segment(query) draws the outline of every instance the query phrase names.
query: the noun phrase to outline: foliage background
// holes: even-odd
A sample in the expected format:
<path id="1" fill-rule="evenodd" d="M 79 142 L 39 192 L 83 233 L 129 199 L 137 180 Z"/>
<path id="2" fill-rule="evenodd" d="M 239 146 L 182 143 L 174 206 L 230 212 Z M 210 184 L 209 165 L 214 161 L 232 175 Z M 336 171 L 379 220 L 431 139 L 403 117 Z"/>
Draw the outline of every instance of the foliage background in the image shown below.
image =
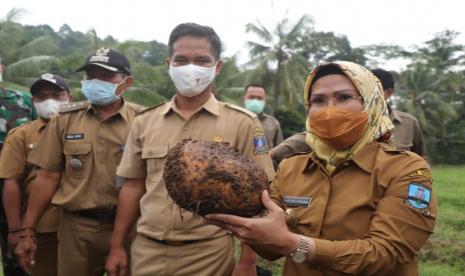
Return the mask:
<path id="1" fill-rule="evenodd" d="M 280 120 L 285 137 L 305 129 L 305 111 L 302 100 L 303 85 L 307 75 L 316 64 L 326 61 L 343 60 L 353 61 L 372 69 L 387 61 L 398 60 L 407 65 L 402 71 L 394 72 L 397 80 L 394 99 L 391 104 L 397 108 L 413 114 L 418 118 L 425 134 L 430 158 L 434 163 L 465 164 L 465 111 L 464 104 L 465 94 L 464 45 L 455 43 L 458 33 L 450 30 L 435 34 L 431 39 L 407 49 L 394 45 L 371 45 L 352 47 L 348 37 L 330 32 L 317 31 L 312 16 L 304 15 L 296 22 L 289 22 L 286 18 L 277 21 L 274 26 L 265 26 L 258 21 L 246 25 L 244 31 L 254 38 L 247 43 L 251 59 L 240 66 L 235 57 L 224 57 L 225 64 L 221 74 L 215 79 L 216 95 L 222 100 L 242 105 L 243 89 L 249 83 L 259 83 L 267 86 L 269 101 L 266 111 L 274 115 Z M 131 63 L 135 84 L 125 96 L 129 100 L 149 106 L 171 98 L 174 93 L 174 87 L 169 77 L 165 63 L 168 53 L 168 45 L 155 41 L 118 41 L 113 36 L 99 37 L 94 29 L 86 32 L 75 31 L 65 23 L 56 31 L 47 25 L 32 26 L 19 24 L 15 21 L 23 11 L 14 8 L 0 20 L 0 57 L 5 65 L 4 80 L 25 91 L 42 72 L 52 72 L 63 76 L 68 80 L 76 100 L 84 99 L 80 92 L 81 73 L 75 72 L 89 53 L 102 46 L 115 48 L 127 55 Z"/>
<path id="2" fill-rule="evenodd" d="M 425 134 L 430 158 L 435 164 L 465 164 L 465 47 L 456 42 L 457 32 L 446 30 L 436 34 L 427 41 L 421 42 L 408 49 L 395 45 L 369 45 L 353 48 L 348 37 L 330 32 L 322 32 L 315 29 L 311 16 L 304 15 L 296 22 L 290 22 L 286 19 L 278 20 L 274 26 L 264 26 L 258 21 L 246 25 L 244 31 L 254 35 L 254 40 L 247 43 L 251 59 L 245 64 L 239 65 L 235 56 L 223 58 L 225 62 L 222 72 L 215 80 L 215 94 L 222 100 L 241 105 L 244 87 L 251 82 L 264 84 L 268 89 L 269 101 L 267 112 L 275 115 L 280 120 L 285 137 L 304 130 L 305 112 L 302 100 L 303 83 L 311 68 L 323 61 L 345 60 L 354 61 L 372 69 L 387 61 L 398 60 L 407 65 L 401 71 L 395 72 L 396 82 L 395 96 L 391 104 L 397 108 L 413 114 L 418 118 Z M 169 54 L 167 45 L 155 41 L 118 41 L 113 36 L 99 37 L 94 30 L 83 32 L 73 30 L 69 25 L 63 25 L 57 31 L 46 25 L 33 26 L 20 24 L 15 21 L 22 11 L 14 8 L 0 20 L 0 57 L 6 66 L 1 85 L 9 88 L 26 91 L 32 82 L 44 72 L 59 74 L 68 80 L 76 100 L 84 99 L 80 91 L 80 81 L 84 75 L 75 72 L 89 53 L 102 46 L 115 48 L 127 55 L 131 63 L 135 82 L 133 88 L 124 96 L 129 100 L 148 106 L 170 99 L 175 91 L 164 63 Z M 439 205 L 439 219 L 436 231 L 421 254 L 421 275 L 465 275 L 465 203 L 465 166 L 434 166 L 433 173 Z M 280 265 L 263 264 L 279 273 Z"/>

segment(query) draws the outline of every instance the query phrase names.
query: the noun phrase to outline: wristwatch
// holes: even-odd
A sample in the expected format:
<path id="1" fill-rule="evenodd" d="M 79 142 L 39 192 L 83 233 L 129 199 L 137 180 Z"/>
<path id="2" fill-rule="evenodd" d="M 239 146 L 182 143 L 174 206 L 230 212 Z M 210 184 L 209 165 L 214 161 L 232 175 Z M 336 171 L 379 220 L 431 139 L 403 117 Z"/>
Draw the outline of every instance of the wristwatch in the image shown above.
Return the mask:
<path id="1" fill-rule="evenodd" d="M 299 243 L 298 247 L 295 251 L 290 254 L 291 259 L 296 263 L 301 263 L 305 262 L 310 251 L 310 239 L 302 235 L 299 235 Z"/>

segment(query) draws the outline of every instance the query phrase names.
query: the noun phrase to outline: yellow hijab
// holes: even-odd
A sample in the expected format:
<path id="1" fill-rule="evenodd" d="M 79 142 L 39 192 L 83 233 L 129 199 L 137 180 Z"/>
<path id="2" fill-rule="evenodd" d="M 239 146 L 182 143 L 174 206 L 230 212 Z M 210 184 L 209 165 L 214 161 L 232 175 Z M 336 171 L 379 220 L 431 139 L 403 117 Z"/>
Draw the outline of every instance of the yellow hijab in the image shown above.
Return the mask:
<path id="1" fill-rule="evenodd" d="M 349 159 L 362 150 L 365 146 L 387 134 L 394 127 L 389 118 L 388 111 L 383 92 L 382 87 L 378 79 L 368 70 L 362 66 L 355 63 L 344 61 L 337 61 L 335 62 L 322 64 L 315 68 L 309 75 L 305 84 L 304 93 L 305 106 L 309 106 L 310 87 L 317 72 L 322 68 L 329 65 L 337 66 L 353 83 L 362 97 L 364 109 L 368 114 L 368 127 L 360 139 L 352 146 L 346 149 L 338 150 L 332 148 L 321 141 L 312 131 L 309 124 L 309 117 L 307 116 L 306 126 L 307 128 L 306 142 L 313 150 L 316 156 L 324 163 L 329 174 L 333 174 L 335 170 L 340 164 Z"/>

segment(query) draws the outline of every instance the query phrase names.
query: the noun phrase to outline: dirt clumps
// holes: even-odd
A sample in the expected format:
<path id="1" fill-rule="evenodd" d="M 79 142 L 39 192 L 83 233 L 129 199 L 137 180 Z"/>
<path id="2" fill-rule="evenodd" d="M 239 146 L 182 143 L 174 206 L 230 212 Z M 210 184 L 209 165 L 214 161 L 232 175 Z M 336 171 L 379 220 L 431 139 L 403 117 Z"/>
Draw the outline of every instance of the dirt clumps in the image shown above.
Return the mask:
<path id="1" fill-rule="evenodd" d="M 266 172 L 257 164 L 236 151 L 226 143 L 185 139 L 169 151 L 163 175 L 167 190 L 174 202 L 182 208 L 202 216 L 212 213 L 224 213 L 247 217 L 251 217 L 260 213 L 263 209 L 261 201 L 262 191 L 269 188 Z"/>

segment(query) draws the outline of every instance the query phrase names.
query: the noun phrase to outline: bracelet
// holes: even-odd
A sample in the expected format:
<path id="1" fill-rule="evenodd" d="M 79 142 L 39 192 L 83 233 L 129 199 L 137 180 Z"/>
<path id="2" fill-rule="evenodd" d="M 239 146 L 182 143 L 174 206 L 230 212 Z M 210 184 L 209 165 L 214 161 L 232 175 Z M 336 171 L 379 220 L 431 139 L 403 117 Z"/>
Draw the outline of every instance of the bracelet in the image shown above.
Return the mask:
<path id="1" fill-rule="evenodd" d="M 15 233 L 22 232 L 26 230 L 30 230 L 35 233 L 35 228 L 33 227 L 27 227 L 23 228 L 20 228 L 12 230 L 9 230 L 8 233 Z"/>

